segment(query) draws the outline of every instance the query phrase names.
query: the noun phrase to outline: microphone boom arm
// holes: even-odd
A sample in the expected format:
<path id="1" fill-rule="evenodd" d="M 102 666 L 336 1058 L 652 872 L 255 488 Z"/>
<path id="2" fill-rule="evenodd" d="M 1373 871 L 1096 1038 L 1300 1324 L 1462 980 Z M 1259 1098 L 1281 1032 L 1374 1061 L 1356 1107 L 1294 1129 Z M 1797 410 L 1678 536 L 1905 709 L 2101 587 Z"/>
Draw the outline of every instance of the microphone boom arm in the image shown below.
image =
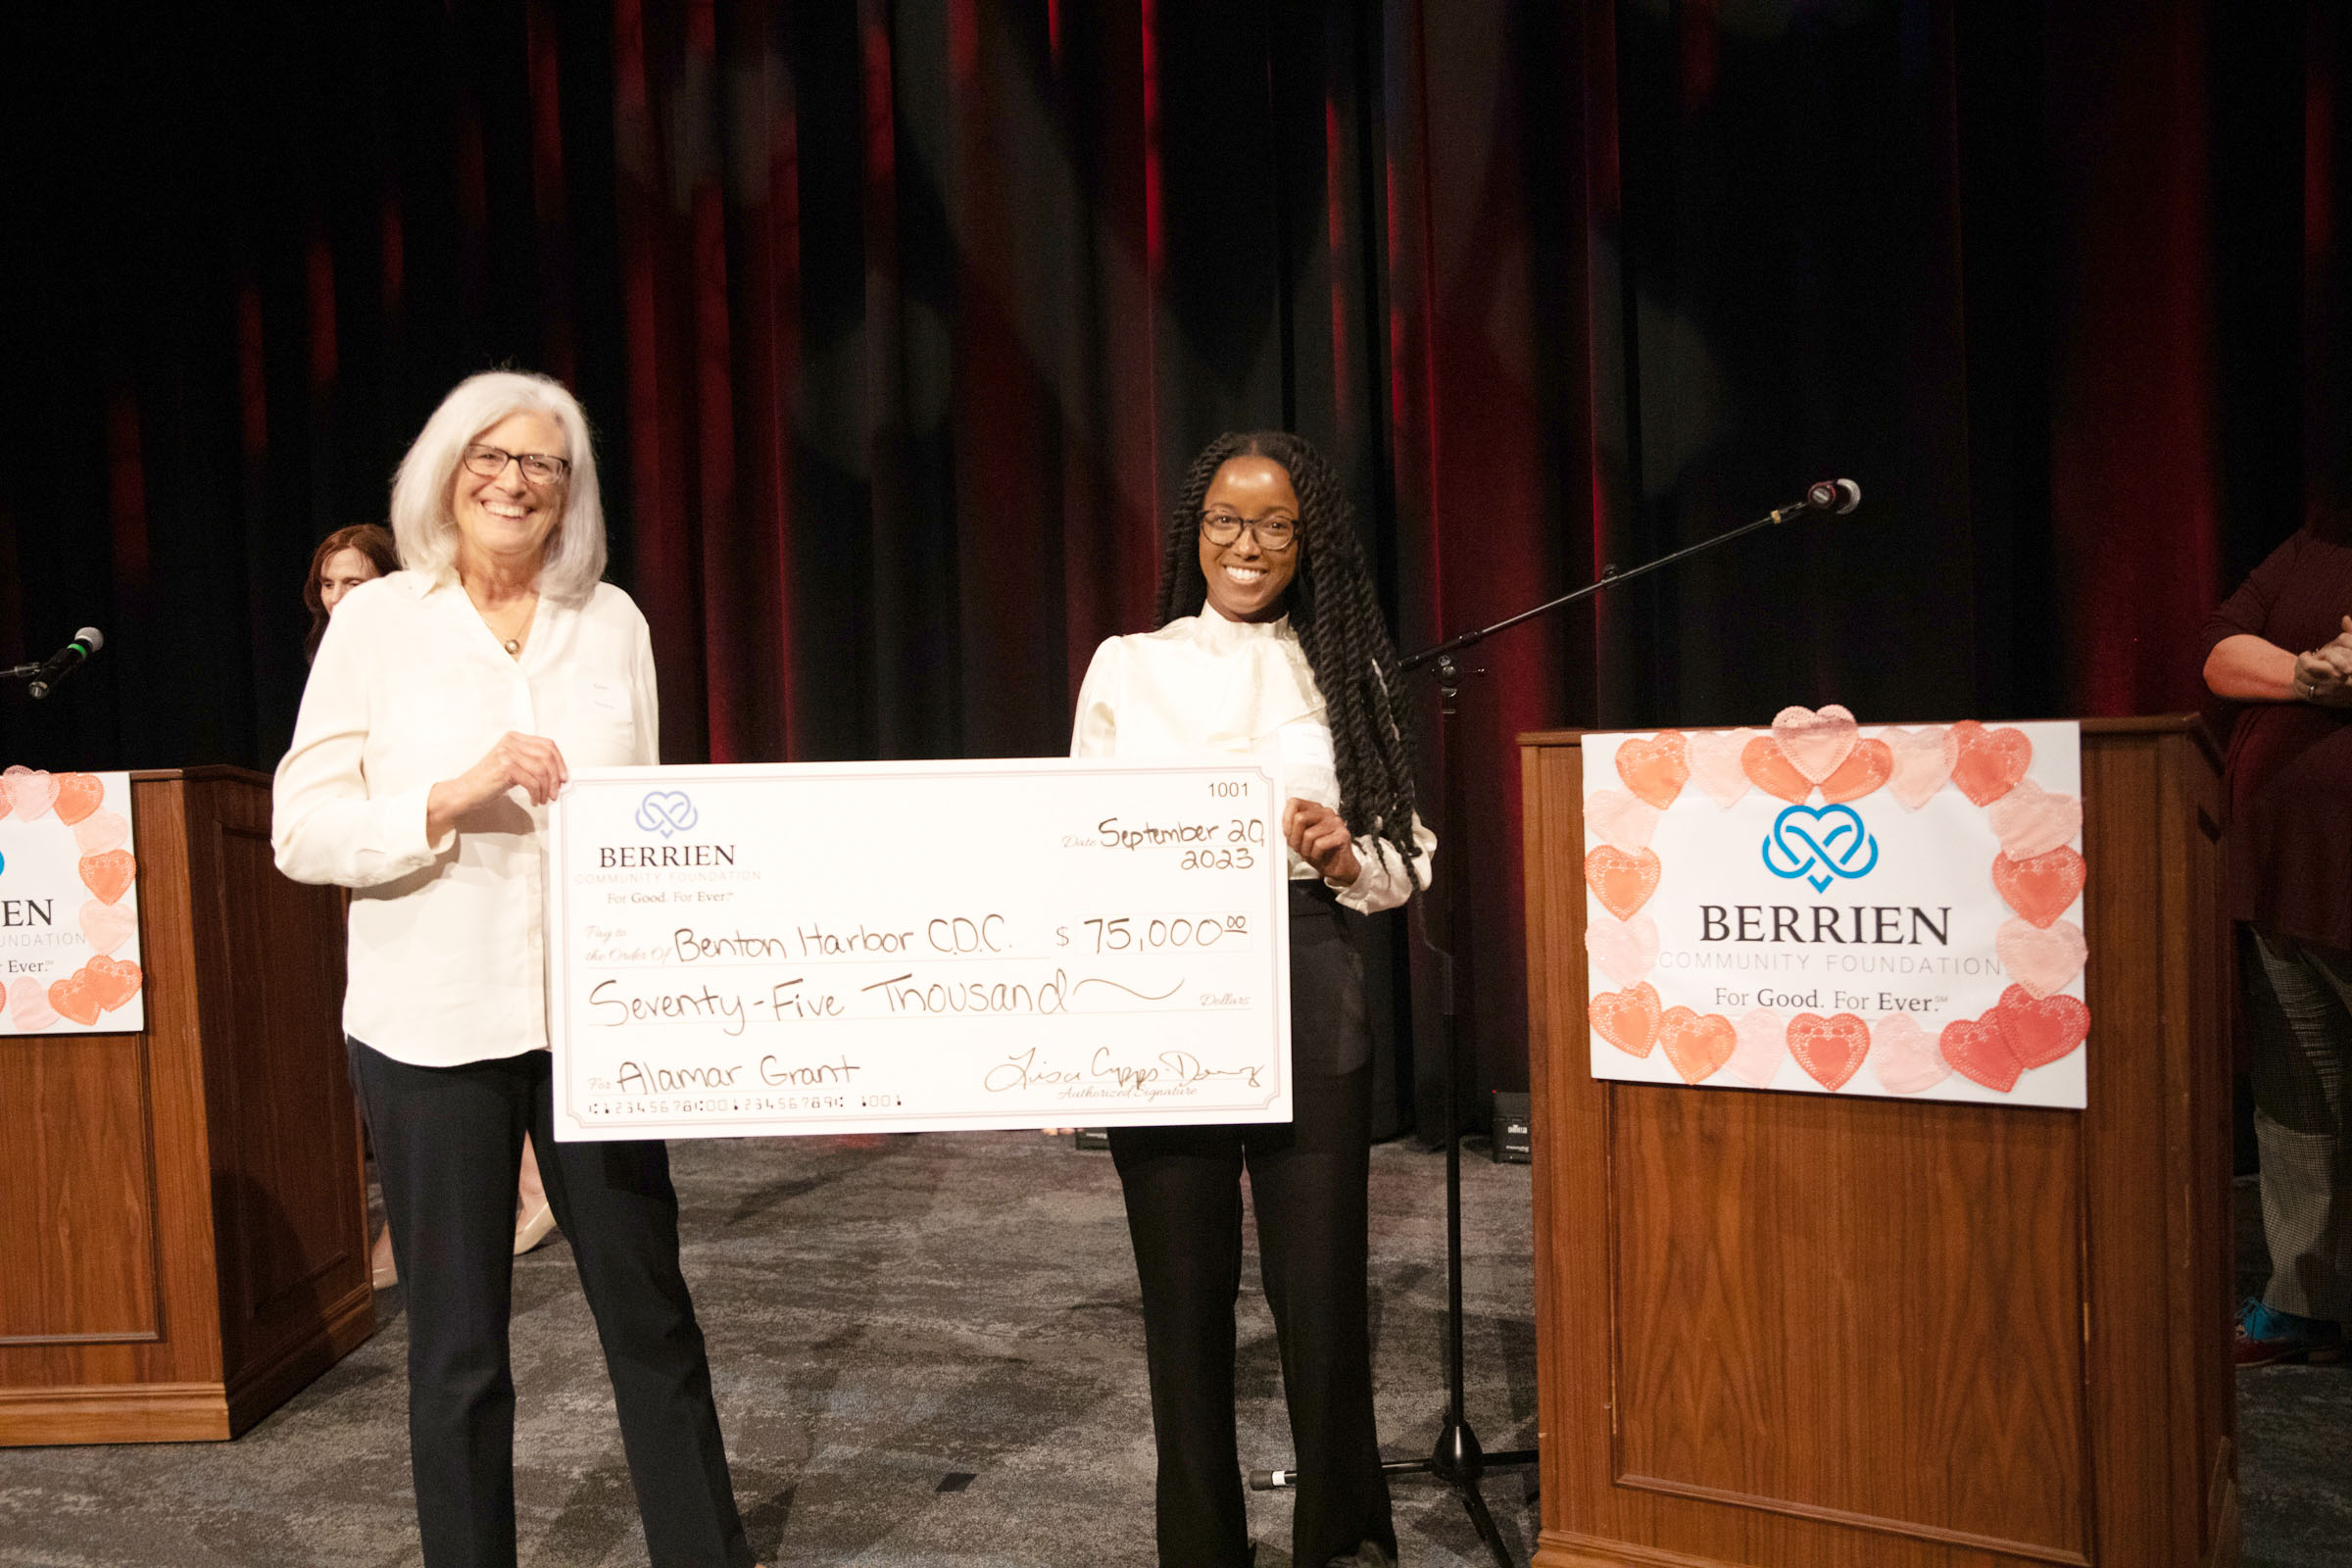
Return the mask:
<path id="1" fill-rule="evenodd" d="M 1769 526 L 1778 525 L 1805 513 L 1823 510 L 1845 511 L 1844 507 L 1821 508 L 1809 497 L 1777 509 L 1747 524 L 1708 538 L 1625 571 L 1606 566 L 1599 578 L 1580 588 L 1487 626 L 1461 634 L 1398 661 L 1399 671 L 1410 671 L 1439 661 L 1519 623 L 1551 612 L 1613 586 L 1624 583 Z"/>

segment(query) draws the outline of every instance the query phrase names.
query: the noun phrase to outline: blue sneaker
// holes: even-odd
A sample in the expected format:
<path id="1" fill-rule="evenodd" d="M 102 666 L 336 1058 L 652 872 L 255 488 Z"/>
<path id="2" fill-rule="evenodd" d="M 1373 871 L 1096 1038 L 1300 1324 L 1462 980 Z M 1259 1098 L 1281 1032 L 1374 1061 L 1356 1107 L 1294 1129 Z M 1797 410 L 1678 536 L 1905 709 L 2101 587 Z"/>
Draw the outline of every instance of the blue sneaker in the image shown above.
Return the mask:
<path id="1" fill-rule="evenodd" d="M 2239 1369 L 2284 1361 L 2302 1361 L 2319 1365 L 2342 1360 L 2346 1349 L 2341 1324 L 2281 1312 L 2268 1307 L 2259 1298 L 2250 1298 L 2241 1303 L 2234 1336 L 2234 1360 Z"/>

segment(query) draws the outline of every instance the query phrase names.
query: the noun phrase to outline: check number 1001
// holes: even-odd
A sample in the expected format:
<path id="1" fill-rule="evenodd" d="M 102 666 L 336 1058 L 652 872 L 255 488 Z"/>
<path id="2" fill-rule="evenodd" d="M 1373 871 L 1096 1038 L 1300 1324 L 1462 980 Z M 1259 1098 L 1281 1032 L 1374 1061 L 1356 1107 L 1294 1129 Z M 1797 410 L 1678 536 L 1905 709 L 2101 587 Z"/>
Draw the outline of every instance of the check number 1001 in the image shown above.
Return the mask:
<path id="1" fill-rule="evenodd" d="M 1220 943 L 1246 943 L 1249 933 L 1246 913 L 1190 917 L 1089 917 L 1072 926 L 1056 927 L 1057 947 L 1078 946 L 1095 954 L 1212 948 Z"/>

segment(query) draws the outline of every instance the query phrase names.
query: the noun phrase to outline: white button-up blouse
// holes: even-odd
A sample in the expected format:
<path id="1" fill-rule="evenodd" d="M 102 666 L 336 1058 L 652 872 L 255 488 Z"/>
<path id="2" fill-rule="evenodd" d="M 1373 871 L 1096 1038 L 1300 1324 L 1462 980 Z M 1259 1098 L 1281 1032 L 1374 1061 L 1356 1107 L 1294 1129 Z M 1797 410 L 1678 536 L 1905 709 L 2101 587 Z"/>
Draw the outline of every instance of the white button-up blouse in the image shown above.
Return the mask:
<path id="1" fill-rule="evenodd" d="M 1264 622 L 1233 622 L 1208 606 L 1198 615 L 1175 619 L 1155 632 L 1109 638 L 1099 647 L 1080 689 L 1070 751 L 1074 758 L 1136 758 L 1211 753 L 1242 754 L 1267 766 L 1282 799 L 1304 798 L 1337 810 L 1340 796 L 1334 744 L 1321 692 L 1287 616 Z M 1393 845 L 1376 836 L 1352 840 L 1361 872 L 1350 886 L 1329 881 L 1343 905 L 1368 913 L 1394 907 L 1408 900 L 1416 882 Z M 1419 883 L 1428 883 L 1437 839 L 1416 816 L 1412 829 Z M 1287 861 L 1292 880 L 1315 879 L 1312 865 L 1292 851 Z"/>
<path id="2" fill-rule="evenodd" d="M 274 775 L 273 841 L 277 867 L 294 880 L 351 887 L 345 1032 L 389 1057 L 419 1066 L 451 1066 L 547 1048 L 544 808 L 533 808 L 519 787 L 469 813 L 435 842 L 426 837 L 426 800 L 432 784 L 466 772 L 510 730 L 553 739 L 570 768 L 658 762 L 658 702 L 650 638 L 644 617 L 624 591 L 604 583 L 577 607 L 542 598 L 519 659 L 508 655 L 458 585 L 405 570 L 355 588 L 338 604 L 307 683 L 291 747 Z"/>

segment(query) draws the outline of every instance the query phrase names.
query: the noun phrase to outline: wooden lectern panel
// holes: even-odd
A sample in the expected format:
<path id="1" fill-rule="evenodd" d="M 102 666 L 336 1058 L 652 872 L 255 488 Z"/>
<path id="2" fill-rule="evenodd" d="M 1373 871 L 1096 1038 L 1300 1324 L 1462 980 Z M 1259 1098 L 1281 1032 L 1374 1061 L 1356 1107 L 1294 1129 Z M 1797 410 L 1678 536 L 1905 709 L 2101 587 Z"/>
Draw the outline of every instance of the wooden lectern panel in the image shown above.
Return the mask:
<path id="1" fill-rule="evenodd" d="M 2083 772 L 2092 1033 L 2084 1112 L 1605 1082 L 1592 1078 L 1587 1022 L 1581 753 L 1573 733 L 1525 738 L 1543 1521 L 1539 1565 L 1561 1568 L 2017 1568 L 2030 1563 L 2216 1568 L 2235 1562 L 2234 1407 L 2230 1356 L 2229 1078 L 2223 1032 L 2230 971 L 2217 870 L 2219 780 L 2212 749 L 2185 719 L 2085 723 Z"/>
<path id="2" fill-rule="evenodd" d="M 157 1283 L 155 1218 L 142 1036 L 83 1036 L 68 1051 L 37 1038 L 0 1038 L 0 1101 L 14 1125 L 72 1130 L 72 1137 L 36 1138 L 14 1133 L 0 1140 L 0 1346 L 154 1341 L 159 1335 L 162 1311 Z"/>
<path id="3" fill-rule="evenodd" d="M 2079 1558 L 2083 1548 L 2079 1145 L 2066 1112 L 1617 1085 L 1608 1128 L 1617 1252 L 1612 1302 L 1621 1419 L 1615 1463 L 1618 1484 L 1952 1541 Z"/>
<path id="4" fill-rule="evenodd" d="M 360 1148 L 339 1029 L 342 960 L 341 904 L 335 889 L 297 886 L 276 874 L 268 848 L 269 779 L 234 768 L 132 775 L 147 1030 L 142 1034 L 0 1038 L 0 1102 L 13 1112 L 0 1148 L 0 1445 L 222 1439 L 246 1428 L 368 1336 L 373 1327 Z"/>

